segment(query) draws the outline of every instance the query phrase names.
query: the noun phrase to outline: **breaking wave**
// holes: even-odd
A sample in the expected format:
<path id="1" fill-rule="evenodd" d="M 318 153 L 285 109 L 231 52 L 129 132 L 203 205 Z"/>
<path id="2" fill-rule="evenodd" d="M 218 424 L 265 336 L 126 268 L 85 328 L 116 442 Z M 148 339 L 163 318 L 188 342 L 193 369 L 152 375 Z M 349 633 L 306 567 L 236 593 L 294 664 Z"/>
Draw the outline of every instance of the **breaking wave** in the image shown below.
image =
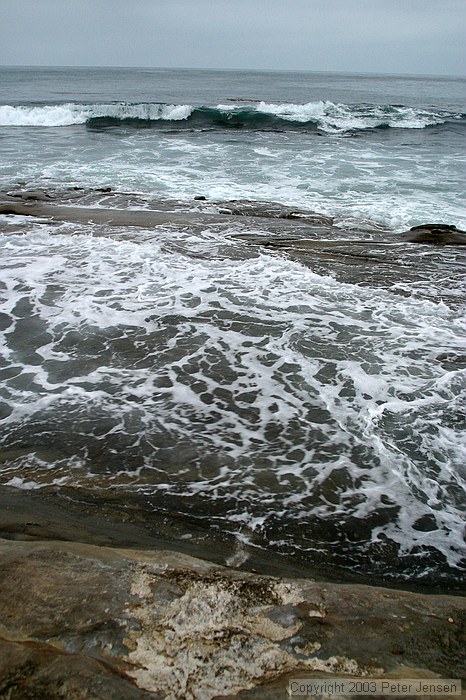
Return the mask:
<path id="1" fill-rule="evenodd" d="M 429 110 L 397 105 L 380 106 L 335 104 L 326 100 L 301 104 L 286 103 L 278 104 L 259 102 L 254 104 L 220 105 L 216 107 L 151 103 L 72 104 L 35 106 L 0 106 L 0 126 L 58 127 L 62 126 L 85 125 L 95 128 L 121 126 L 203 130 L 234 129 L 281 131 L 297 130 L 336 133 L 387 128 L 422 129 L 430 126 L 455 123 L 464 126 L 466 115 L 444 110 Z"/>

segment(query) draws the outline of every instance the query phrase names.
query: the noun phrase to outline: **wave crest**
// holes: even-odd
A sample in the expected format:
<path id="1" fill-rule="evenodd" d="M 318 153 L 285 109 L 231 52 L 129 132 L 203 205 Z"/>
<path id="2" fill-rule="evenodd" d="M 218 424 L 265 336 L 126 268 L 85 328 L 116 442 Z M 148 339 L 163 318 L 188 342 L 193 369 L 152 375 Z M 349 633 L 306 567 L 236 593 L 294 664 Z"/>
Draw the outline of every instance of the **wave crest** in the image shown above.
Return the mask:
<path id="1" fill-rule="evenodd" d="M 262 102 L 258 105 L 257 110 L 262 113 L 275 115 L 285 120 L 302 123 L 316 123 L 323 131 L 342 131 L 368 129 L 383 127 L 402 128 L 423 128 L 455 119 L 460 119 L 465 115 L 458 115 L 443 111 L 431 111 L 401 106 L 394 106 L 344 105 L 346 104 L 319 101 L 302 104 L 270 104 Z"/>
<path id="2" fill-rule="evenodd" d="M 389 128 L 422 129 L 431 126 L 454 122 L 465 122 L 466 115 L 442 110 L 430 110 L 398 105 L 377 106 L 369 105 L 349 105 L 338 103 L 318 101 L 301 104 L 285 103 L 279 104 L 260 102 L 255 105 L 219 105 L 215 107 L 153 103 L 70 104 L 37 106 L 0 106 L 0 126 L 28 126 L 53 127 L 86 124 L 93 127 L 102 127 L 123 125 L 127 126 L 160 127 L 168 124 L 175 128 L 206 129 L 236 128 L 262 130 L 316 130 L 331 133 Z"/>
<path id="3" fill-rule="evenodd" d="M 118 121 L 132 120 L 151 121 L 174 121 L 188 119 L 194 109 L 191 105 L 174 105 L 150 103 L 129 104 L 125 103 L 116 104 L 82 105 L 76 104 L 50 105 L 33 107 L 25 106 L 12 107 L 8 105 L 0 106 L 0 126 L 31 126 L 52 127 L 85 124 L 95 119 L 108 118 Z"/>

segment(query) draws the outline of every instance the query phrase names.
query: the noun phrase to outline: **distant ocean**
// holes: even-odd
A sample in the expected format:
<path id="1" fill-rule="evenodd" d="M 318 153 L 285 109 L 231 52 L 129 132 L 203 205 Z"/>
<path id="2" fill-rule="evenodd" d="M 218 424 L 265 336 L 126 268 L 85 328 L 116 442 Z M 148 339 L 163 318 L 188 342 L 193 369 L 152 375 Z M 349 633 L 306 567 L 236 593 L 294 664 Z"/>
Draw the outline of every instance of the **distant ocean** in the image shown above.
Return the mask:
<path id="1" fill-rule="evenodd" d="M 294 72 L 68 68 L 0 68 L 0 190 L 9 196 L 39 190 L 44 198 L 75 206 L 190 211 L 219 214 L 232 204 L 262 214 L 252 222 L 232 215 L 230 224 L 139 228 L 0 215 L 0 333 L 2 352 L 0 399 L 0 484 L 26 489 L 79 489 L 112 494 L 112 499 L 138 495 L 156 512 L 174 512 L 258 547 L 303 561 L 393 580 L 454 581 L 464 570 L 464 489 L 466 473 L 464 263 L 452 247 L 443 257 L 432 247 L 422 245 L 411 263 L 402 249 L 387 267 L 387 280 L 375 282 L 363 266 L 344 279 L 330 260 L 318 264 L 250 243 L 238 234 L 267 236 L 278 206 L 305 218 L 307 209 L 331 220 L 340 239 L 369 239 L 373 231 L 393 234 L 423 223 L 444 223 L 465 229 L 466 93 L 465 79 Z"/>

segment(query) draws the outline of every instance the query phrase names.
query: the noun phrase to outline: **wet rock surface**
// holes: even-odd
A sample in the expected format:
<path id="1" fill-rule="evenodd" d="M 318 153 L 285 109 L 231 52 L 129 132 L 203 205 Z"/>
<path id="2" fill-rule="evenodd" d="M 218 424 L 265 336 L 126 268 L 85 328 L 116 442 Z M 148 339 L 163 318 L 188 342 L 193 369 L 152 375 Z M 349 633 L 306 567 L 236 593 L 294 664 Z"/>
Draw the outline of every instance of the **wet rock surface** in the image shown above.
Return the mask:
<path id="1" fill-rule="evenodd" d="M 60 698 L 74 700 L 89 698 L 107 700 L 137 700 L 147 698 L 157 698 L 157 694 L 146 692 L 136 687 L 123 673 L 119 673 L 109 665 L 100 662 L 85 654 L 64 652 L 52 645 L 33 642 L 16 642 L 0 638 L 0 692 L 2 698 L 41 700 Z"/>
<path id="2" fill-rule="evenodd" d="M 431 595 L 353 584 L 333 584 L 304 579 L 286 579 L 239 571 L 172 551 L 100 547 L 74 542 L 0 540 L 0 642 L 1 646 L 0 697 L 12 698 L 146 698 L 287 697 L 288 677 L 335 675 L 382 677 L 461 677 L 464 673 L 464 658 L 466 601 L 462 597 Z"/>
<path id="3" fill-rule="evenodd" d="M 437 302 L 442 301 L 453 307 L 463 303 L 460 289 L 464 283 L 466 233 L 451 225 L 439 224 L 423 224 L 400 234 L 385 230 L 367 222 L 354 227 L 343 227 L 330 218 L 312 211 L 296 209 L 272 202 L 258 202 L 247 200 L 213 201 L 197 198 L 188 202 L 141 198 L 137 195 L 102 189 L 90 190 L 72 188 L 61 192 L 23 189 L 0 193 L 0 214 L 13 216 L 5 233 L 18 233 L 27 227 L 24 218 L 14 225 L 15 217 L 27 217 L 30 222 L 43 221 L 58 227 L 63 223 L 91 226 L 92 236 L 120 236 L 122 227 L 132 232 L 140 228 L 153 230 L 156 236 L 158 227 L 171 227 L 201 234 L 205 229 L 240 240 L 251 247 L 251 252 L 264 250 L 293 258 L 319 274 L 333 276 L 340 282 L 387 289 L 403 296 L 416 296 Z M 430 280 L 436 280 L 434 291 Z"/>
<path id="4" fill-rule="evenodd" d="M 466 232 L 459 229 L 452 225 L 436 224 L 424 224 L 411 228 L 409 231 L 398 234 L 400 238 L 409 242 L 418 243 L 425 243 L 439 245 L 466 245 Z"/>
<path id="5" fill-rule="evenodd" d="M 309 224 L 328 226 L 333 225 L 333 219 L 318 213 L 303 209 L 287 207 L 278 203 L 270 202 L 260 202 L 249 200 L 232 200 L 227 202 L 220 202 L 216 203 L 219 208 L 219 213 L 224 214 L 229 214 L 235 216 L 249 216 L 303 221 Z"/>
<path id="6" fill-rule="evenodd" d="M 314 241 L 335 246 L 350 240 L 364 246 L 369 243 L 394 244 L 398 242 L 433 243 L 440 245 L 465 245 L 466 233 L 453 226 L 440 223 L 419 225 L 405 232 L 395 234 L 370 224 L 350 230 L 338 226 L 333 218 L 310 210 L 290 207 L 274 202 L 264 202 L 249 200 L 235 200 L 217 201 L 209 200 L 203 195 L 194 196 L 197 205 L 193 209 L 192 202 L 175 201 L 160 199 L 149 199 L 130 193 L 114 191 L 110 187 L 87 190 L 77 187 L 59 191 L 19 189 L 0 193 L 0 213 L 45 218 L 57 221 L 105 223 L 110 226 L 126 225 L 139 227 L 144 226 L 154 227 L 172 222 L 177 223 L 227 223 L 236 218 L 246 219 L 245 224 L 258 225 L 266 232 L 285 234 L 289 244 L 293 244 L 293 235 L 298 234 L 298 240 L 310 244 Z M 282 241 L 278 239 L 270 245 L 282 246 Z M 332 240 L 325 240 L 329 235 Z"/>

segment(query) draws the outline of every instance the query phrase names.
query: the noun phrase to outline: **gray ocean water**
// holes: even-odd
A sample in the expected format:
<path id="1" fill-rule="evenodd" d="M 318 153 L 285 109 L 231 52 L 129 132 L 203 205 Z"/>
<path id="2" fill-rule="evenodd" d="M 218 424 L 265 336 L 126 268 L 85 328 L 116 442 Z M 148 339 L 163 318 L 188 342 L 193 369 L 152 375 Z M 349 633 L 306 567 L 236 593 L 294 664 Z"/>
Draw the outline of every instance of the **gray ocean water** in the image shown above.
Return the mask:
<path id="1" fill-rule="evenodd" d="M 80 489 L 106 493 L 121 500 L 137 494 L 156 512 L 174 511 L 251 544 L 300 559 L 394 580 L 456 580 L 464 569 L 465 389 L 464 260 L 456 249 L 400 251 L 386 265 L 386 283 L 374 282 L 364 265 L 343 278 L 333 261 L 320 265 L 247 243 L 239 216 L 221 225 L 165 225 L 152 229 L 63 222 L 1 214 L 0 334 L 2 346 L 0 402 L 0 483 L 22 489 Z M 466 229 L 465 184 L 466 83 L 464 79 L 306 73 L 193 71 L 142 69 L 72 69 L 0 68 L 0 190 L 13 196 L 32 190 L 63 203 L 102 207 L 218 212 L 231 200 L 254 202 L 272 214 L 277 205 L 331 217 L 342 239 L 370 237 L 372 230 L 393 234 L 432 220 Z M 248 227 L 247 235 L 267 236 L 267 218 Z"/>

